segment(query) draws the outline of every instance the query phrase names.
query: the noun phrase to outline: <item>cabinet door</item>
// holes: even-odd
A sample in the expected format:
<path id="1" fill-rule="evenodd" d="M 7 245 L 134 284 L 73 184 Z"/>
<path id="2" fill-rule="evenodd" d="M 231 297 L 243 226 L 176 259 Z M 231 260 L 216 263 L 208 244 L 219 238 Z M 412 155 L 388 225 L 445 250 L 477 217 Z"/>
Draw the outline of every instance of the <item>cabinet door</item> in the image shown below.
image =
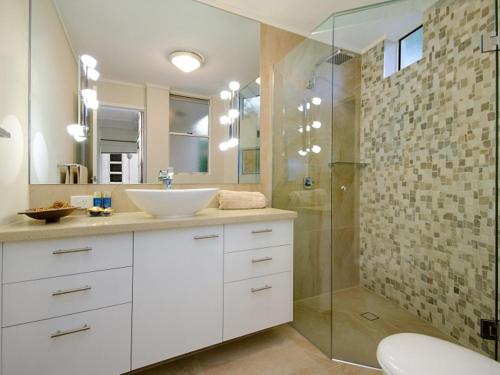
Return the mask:
<path id="1" fill-rule="evenodd" d="M 135 233 L 134 239 L 133 314 L 132 368 L 135 369 L 218 343 L 222 341 L 223 290 L 223 226 L 206 227 Z"/>

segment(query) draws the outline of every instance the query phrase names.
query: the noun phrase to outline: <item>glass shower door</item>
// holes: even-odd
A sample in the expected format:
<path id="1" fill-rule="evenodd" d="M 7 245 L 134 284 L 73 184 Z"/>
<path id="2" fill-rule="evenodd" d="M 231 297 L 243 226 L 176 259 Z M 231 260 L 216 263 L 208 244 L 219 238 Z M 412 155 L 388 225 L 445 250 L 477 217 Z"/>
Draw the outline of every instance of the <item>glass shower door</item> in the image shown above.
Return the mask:
<path id="1" fill-rule="evenodd" d="M 274 69 L 273 179 L 273 207 L 293 210 L 299 212 L 294 227 L 294 317 L 293 326 L 328 356 L 331 357 L 331 291 L 332 281 L 331 258 L 332 240 L 331 171 L 330 167 L 332 146 L 332 73 L 330 64 L 322 64 L 331 57 L 331 36 L 328 42 L 307 39 L 287 55 Z"/>

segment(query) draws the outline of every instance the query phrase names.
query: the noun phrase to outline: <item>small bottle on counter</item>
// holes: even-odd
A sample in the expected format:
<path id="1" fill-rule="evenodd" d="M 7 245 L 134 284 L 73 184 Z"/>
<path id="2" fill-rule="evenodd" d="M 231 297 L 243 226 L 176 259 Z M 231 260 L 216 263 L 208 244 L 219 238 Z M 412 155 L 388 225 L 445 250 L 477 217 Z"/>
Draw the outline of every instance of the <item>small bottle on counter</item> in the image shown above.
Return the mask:
<path id="1" fill-rule="evenodd" d="M 93 197 L 93 206 L 96 207 L 102 207 L 103 203 L 102 194 L 101 192 L 94 192 Z"/>
<path id="2" fill-rule="evenodd" d="M 111 196 L 111 192 L 104 192 L 103 195 L 103 206 L 101 206 L 105 209 L 111 208 L 112 202 Z"/>

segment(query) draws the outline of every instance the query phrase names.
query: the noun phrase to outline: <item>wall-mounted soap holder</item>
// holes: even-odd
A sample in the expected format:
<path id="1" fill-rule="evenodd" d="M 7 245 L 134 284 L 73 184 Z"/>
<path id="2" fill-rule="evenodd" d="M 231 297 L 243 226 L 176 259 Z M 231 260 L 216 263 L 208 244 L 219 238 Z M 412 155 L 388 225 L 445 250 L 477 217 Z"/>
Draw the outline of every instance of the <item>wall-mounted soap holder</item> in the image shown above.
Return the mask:
<path id="1" fill-rule="evenodd" d="M 9 132 L 2 128 L 0 128 L 0 138 L 11 138 L 11 136 L 10 132 Z"/>

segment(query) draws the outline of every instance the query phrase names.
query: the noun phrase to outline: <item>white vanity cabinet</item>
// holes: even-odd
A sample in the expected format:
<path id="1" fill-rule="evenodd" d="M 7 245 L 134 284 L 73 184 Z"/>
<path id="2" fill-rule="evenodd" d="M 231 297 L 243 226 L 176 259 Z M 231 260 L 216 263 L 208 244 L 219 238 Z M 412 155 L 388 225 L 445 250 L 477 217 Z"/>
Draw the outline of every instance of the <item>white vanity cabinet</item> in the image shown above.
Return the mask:
<path id="1" fill-rule="evenodd" d="M 241 224 L 230 224 L 225 226 L 224 269 L 224 322 L 223 339 L 228 340 L 254 332 L 291 321 L 293 316 L 292 299 L 292 264 L 293 224 L 291 220 Z"/>
<path id="2" fill-rule="evenodd" d="M 213 224 L 208 220 L 197 226 L 179 228 L 173 225 L 149 230 L 145 229 L 124 233 L 63 237 L 54 239 L 16 240 L 0 243 L 1 299 L 1 358 L 0 375 L 116 375 L 144 367 L 292 320 L 292 293 L 293 219 L 248 222 L 238 224 L 219 220 Z"/>
<path id="3" fill-rule="evenodd" d="M 119 374 L 130 370 L 131 313 L 132 307 L 132 266 L 133 246 L 131 233 L 49 240 L 9 242 L 3 245 L 2 290 L 3 295 L 2 310 L 2 375 L 89 375 L 102 375 Z"/>
<path id="4" fill-rule="evenodd" d="M 138 368 L 222 342 L 223 272 L 223 225 L 217 226 L 136 233 L 134 239 L 134 294 L 132 348 L 132 369 Z"/>

